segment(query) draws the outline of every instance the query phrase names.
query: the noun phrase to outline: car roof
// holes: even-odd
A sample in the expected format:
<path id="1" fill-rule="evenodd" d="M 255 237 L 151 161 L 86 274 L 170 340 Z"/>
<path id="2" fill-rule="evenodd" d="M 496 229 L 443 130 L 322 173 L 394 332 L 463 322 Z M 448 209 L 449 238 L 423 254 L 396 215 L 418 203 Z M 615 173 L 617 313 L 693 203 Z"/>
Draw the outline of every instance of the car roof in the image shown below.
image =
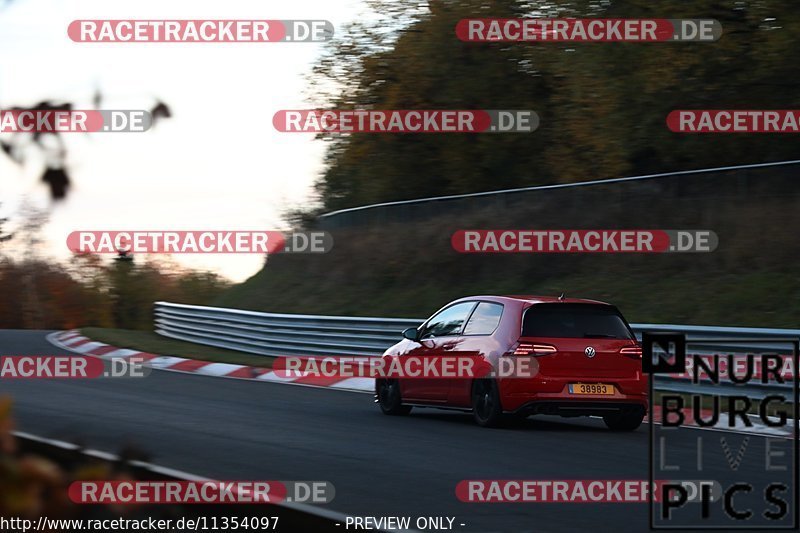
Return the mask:
<path id="1" fill-rule="evenodd" d="M 481 295 L 462 298 L 459 300 L 482 300 L 495 301 L 499 303 L 510 300 L 521 301 L 527 302 L 531 304 L 550 303 L 581 303 L 588 304 L 611 305 L 605 302 L 595 300 L 575 298 L 566 298 L 560 299 L 560 297 L 554 296 L 519 295 L 505 295 L 501 296 L 495 295 Z"/>

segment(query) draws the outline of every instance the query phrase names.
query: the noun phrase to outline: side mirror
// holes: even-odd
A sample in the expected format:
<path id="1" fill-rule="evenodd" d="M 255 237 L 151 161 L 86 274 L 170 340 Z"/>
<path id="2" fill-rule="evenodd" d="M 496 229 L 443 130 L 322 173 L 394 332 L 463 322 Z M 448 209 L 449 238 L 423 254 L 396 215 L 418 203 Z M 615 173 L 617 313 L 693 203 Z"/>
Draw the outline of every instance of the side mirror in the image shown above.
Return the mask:
<path id="1" fill-rule="evenodd" d="M 417 341 L 418 339 L 419 332 L 418 332 L 417 328 L 412 327 L 404 330 L 403 329 L 402 336 L 406 339 L 408 339 L 413 341 Z"/>

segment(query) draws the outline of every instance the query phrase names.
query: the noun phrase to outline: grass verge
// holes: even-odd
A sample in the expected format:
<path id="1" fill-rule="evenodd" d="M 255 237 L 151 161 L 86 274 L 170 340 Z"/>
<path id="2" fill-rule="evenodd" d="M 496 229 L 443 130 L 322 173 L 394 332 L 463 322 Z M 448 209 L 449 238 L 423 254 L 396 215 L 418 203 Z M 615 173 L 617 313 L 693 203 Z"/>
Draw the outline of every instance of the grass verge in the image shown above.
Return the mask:
<path id="1" fill-rule="evenodd" d="M 122 348 L 133 349 L 154 354 L 184 357 L 212 362 L 217 362 L 271 368 L 274 357 L 263 356 L 186 342 L 168 338 L 149 331 L 87 327 L 80 329 L 81 334 L 94 340 Z"/>
<path id="2" fill-rule="evenodd" d="M 800 246 L 795 228 L 800 227 L 799 195 L 757 196 L 729 199 L 719 191 L 709 196 L 678 196 L 667 202 L 652 194 L 628 197 L 618 189 L 586 199 L 584 193 L 568 193 L 502 208 L 488 204 L 484 208 L 458 215 L 444 212 L 426 219 L 331 229 L 336 245 L 326 254 L 274 254 L 261 271 L 243 283 L 230 288 L 210 305 L 267 312 L 423 318 L 453 299 L 476 294 L 535 294 L 589 298 L 615 303 L 630 322 L 795 328 L 800 320 L 800 278 L 797 274 Z M 454 251 L 450 237 L 463 228 L 522 228 L 711 228 L 719 236 L 719 247 L 711 253 L 654 253 L 632 254 L 530 253 L 464 254 Z"/>

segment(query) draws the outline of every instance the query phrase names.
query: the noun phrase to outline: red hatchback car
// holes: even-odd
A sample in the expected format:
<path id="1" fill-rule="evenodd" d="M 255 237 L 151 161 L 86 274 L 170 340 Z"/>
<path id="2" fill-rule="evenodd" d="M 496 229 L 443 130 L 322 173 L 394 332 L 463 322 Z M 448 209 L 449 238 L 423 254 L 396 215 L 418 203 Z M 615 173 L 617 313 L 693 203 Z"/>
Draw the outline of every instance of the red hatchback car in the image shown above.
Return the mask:
<path id="1" fill-rule="evenodd" d="M 560 415 L 567 417 L 600 415 L 611 430 L 632 431 L 639 427 L 647 410 L 647 381 L 642 372 L 641 349 L 628 323 L 615 306 L 601 302 L 581 299 L 527 296 L 477 296 L 459 299 L 448 304 L 417 328 L 409 328 L 403 332 L 404 339 L 387 350 L 383 356 L 385 365 L 407 356 L 434 357 L 441 355 L 476 357 L 497 369 L 501 358 L 535 357 L 537 372 L 526 377 L 512 376 L 484 378 L 456 377 L 452 379 L 410 378 L 376 379 L 376 400 L 384 414 L 407 415 L 414 406 L 450 408 L 472 412 L 477 423 L 482 426 L 496 426 L 509 414 L 525 417 L 536 414 Z"/>

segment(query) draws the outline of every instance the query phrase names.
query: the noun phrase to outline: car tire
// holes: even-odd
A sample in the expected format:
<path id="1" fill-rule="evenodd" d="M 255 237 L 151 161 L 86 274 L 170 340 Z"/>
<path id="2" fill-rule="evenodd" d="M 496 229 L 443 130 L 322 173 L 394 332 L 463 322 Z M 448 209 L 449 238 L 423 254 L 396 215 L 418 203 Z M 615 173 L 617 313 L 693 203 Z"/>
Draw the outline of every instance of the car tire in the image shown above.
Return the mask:
<path id="1" fill-rule="evenodd" d="M 394 416 L 400 416 L 409 414 L 412 410 L 412 406 L 403 405 L 398 381 L 390 379 L 381 379 L 376 381 L 376 391 L 378 404 L 382 412 L 387 415 Z"/>
<path id="2" fill-rule="evenodd" d="M 497 383 L 493 380 L 476 380 L 472 385 L 471 403 L 475 422 L 482 427 L 497 427 L 503 424 L 504 418 Z"/>
<path id="3" fill-rule="evenodd" d="M 609 429 L 613 431 L 634 431 L 641 425 L 644 417 L 644 413 L 638 412 L 634 412 L 630 413 L 620 413 L 612 415 L 607 415 L 602 418 Z"/>

